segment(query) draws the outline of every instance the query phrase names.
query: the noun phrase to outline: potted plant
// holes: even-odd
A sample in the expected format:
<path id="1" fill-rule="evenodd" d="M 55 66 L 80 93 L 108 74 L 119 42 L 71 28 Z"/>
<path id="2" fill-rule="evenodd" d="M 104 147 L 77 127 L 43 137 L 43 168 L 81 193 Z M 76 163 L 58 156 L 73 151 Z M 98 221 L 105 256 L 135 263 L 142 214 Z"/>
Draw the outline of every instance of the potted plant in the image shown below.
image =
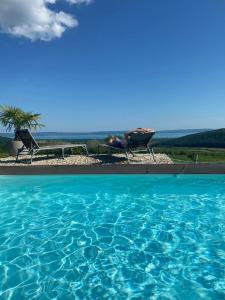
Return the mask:
<path id="1" fill-rule="evenodd" d="M 41 119 L 41 114 L 34 114 L 30 112 L 24 112 L 21 108 L 5 105 L 1 105 L 0 108 L 0 122 L 2 126 L 6 128 L 6 131 L 10 131 L 13 129 L 15 133 L 17 130 L 24 129 L 35 129 L 35 130 L 40 127 L 43 127 L 44 125 L 39 123 L 40 117 Z M 22 143 L 15 135 L 13 140 L 10 143 L 9 151 L 11 155 L 15 156 L 17 154 L 17 150 L 21 148 L 23 144 Z"/>

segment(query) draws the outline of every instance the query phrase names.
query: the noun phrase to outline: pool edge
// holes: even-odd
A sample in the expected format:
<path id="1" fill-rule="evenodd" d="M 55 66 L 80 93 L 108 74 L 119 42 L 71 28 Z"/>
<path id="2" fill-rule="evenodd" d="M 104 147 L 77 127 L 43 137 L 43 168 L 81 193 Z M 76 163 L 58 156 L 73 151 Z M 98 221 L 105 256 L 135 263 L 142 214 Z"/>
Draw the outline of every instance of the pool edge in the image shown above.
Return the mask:
<path id="1" fill-rule="evenodd" d="M 0 175 L 45 175 L 84 174 L 225 174 L 225 164 L 170 164 L 172 165 L 164 164 L 157 165 L 141 164 L 134 165 L 66 165 L 44 166 L 34 166 L 30 165 L 26 166 L 0 166 Z"/>

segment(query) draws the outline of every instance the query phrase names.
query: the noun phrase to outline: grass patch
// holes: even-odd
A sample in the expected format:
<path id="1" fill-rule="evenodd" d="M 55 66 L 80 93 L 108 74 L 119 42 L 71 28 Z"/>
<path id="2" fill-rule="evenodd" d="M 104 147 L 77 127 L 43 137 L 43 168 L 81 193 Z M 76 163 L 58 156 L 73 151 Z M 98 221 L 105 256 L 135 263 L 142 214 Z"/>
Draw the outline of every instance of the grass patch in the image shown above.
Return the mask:
<path id="1" fill-rule="evenodd" d="M 186 163 L 184 162 L 191 163 L 225 163 L 225 149 L 211 148 L 200 148 L 178 147 L 157 147 L 153 149 L 155 149 L 155 153 L 164 153 L 168 155 L 173 161 L 175 163 Z"/>

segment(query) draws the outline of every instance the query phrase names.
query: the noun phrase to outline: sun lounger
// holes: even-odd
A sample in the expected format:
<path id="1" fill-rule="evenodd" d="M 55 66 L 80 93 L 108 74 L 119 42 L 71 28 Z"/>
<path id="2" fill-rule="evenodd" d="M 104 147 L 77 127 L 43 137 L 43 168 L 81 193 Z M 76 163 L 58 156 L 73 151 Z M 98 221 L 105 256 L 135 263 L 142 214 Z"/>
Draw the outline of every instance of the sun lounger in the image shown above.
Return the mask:
<path id="1" fill-rule="evenodd" d="M 108 149 L 108 155 L 111 155 L 112 153 L 111 149 L 112 151 L 113 149 L 118 151 L 121 152 L 125 153 L 127 160 L 129 161 L 128 153 L 129 149 L 126 148 L 128 147 L 116 147 L 112 145 L 108 144 L 99 144 L 98 147 L 98 152 L 100 155 L 100 147 L 104 147 Z M 132 152 L 131 154 L 134 156 L 134 155 Z"/>
<path id="2" fill-rule="evenodd" d="M 139 152 L 147 152 L 151 155 L 152 155 L 154 161 L 155 161 L 154 152 L 152 147 L 151 144 L 152 139 L 155 133 L 155 131 L 145 132 L 138 132 L 132 131 L 124 134 L 124 135 L 126 142 L 124 146 L 118 147 L 113 146 L 115 145 L 107 144 L 99 144 L 99 147 L 106 147 L 108 150 L 108 154 L 111 154 L 111 150 L 113 149 L 115 150 L 124 152 L 129 162 L 128 152 L 129 153 L 131 153 L 134 157 L 134 153 Z"/>
<path id="3" fill-rule="evenodd" d="M 145 132 L 132 131 L 130 132 L 125 133 L 125 138 L 127 142 L 127 147 L 131 153 L 147 151 L 153 158 L 155 161 L 153 149 L 151 145 L 152 140 L 154 135 L 155 135 L 155 131 Z"/>
<path id="4" fill-rule="evenodd" d="M 17 130 L 16 133 L 16 137 L 21 140 L 23 144 L 22 148 L 18 149 L 17 154 L 16 161 L 18 161 L 20 153 L 21 154 L 26 154 L 31 155 L 30 163 L 32 163 L 33 157 L 36 154 L 41 151 L 45 151 L 60 150 L 62 158 L 64 158 L 64 155 L 65 149 L 70 149 L 78 147 L 82 147 L 85 151 L 88 156 L 87 144 L 72 144 L 72 143 L 57 145 L 43 146 L 39 146 L 37 142 L 34 138 L 31 133 L 28 129 L 23 129 L 21 130 Z"/>

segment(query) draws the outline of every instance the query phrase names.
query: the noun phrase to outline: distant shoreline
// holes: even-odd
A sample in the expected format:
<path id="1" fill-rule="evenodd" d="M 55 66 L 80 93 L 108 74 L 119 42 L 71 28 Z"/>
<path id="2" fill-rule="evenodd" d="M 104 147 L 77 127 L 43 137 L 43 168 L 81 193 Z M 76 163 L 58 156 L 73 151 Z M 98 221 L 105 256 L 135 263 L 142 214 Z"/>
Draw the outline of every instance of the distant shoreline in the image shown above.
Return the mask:
<path id="1" fill-rule="evenodd" d="M 126 130 L 122 131 L 106 131 L 84 132 L 42 132 L 34 133 L 35 139 L 46 140 L 98 140 L 102 140 L 106 138 L 107 136 L 112 135 L 122 136 L 123 134 Z M 180 129 L 176 130 L 160 130 L 156 132 L 155 137 L 156 138 L 176 138 L 188 135 L 207 131 L 212 130 L 210 129 Z M 11 138 L 13 137 L 13 133 L 0 133 L 0 136 L 5 137 Z"/>

